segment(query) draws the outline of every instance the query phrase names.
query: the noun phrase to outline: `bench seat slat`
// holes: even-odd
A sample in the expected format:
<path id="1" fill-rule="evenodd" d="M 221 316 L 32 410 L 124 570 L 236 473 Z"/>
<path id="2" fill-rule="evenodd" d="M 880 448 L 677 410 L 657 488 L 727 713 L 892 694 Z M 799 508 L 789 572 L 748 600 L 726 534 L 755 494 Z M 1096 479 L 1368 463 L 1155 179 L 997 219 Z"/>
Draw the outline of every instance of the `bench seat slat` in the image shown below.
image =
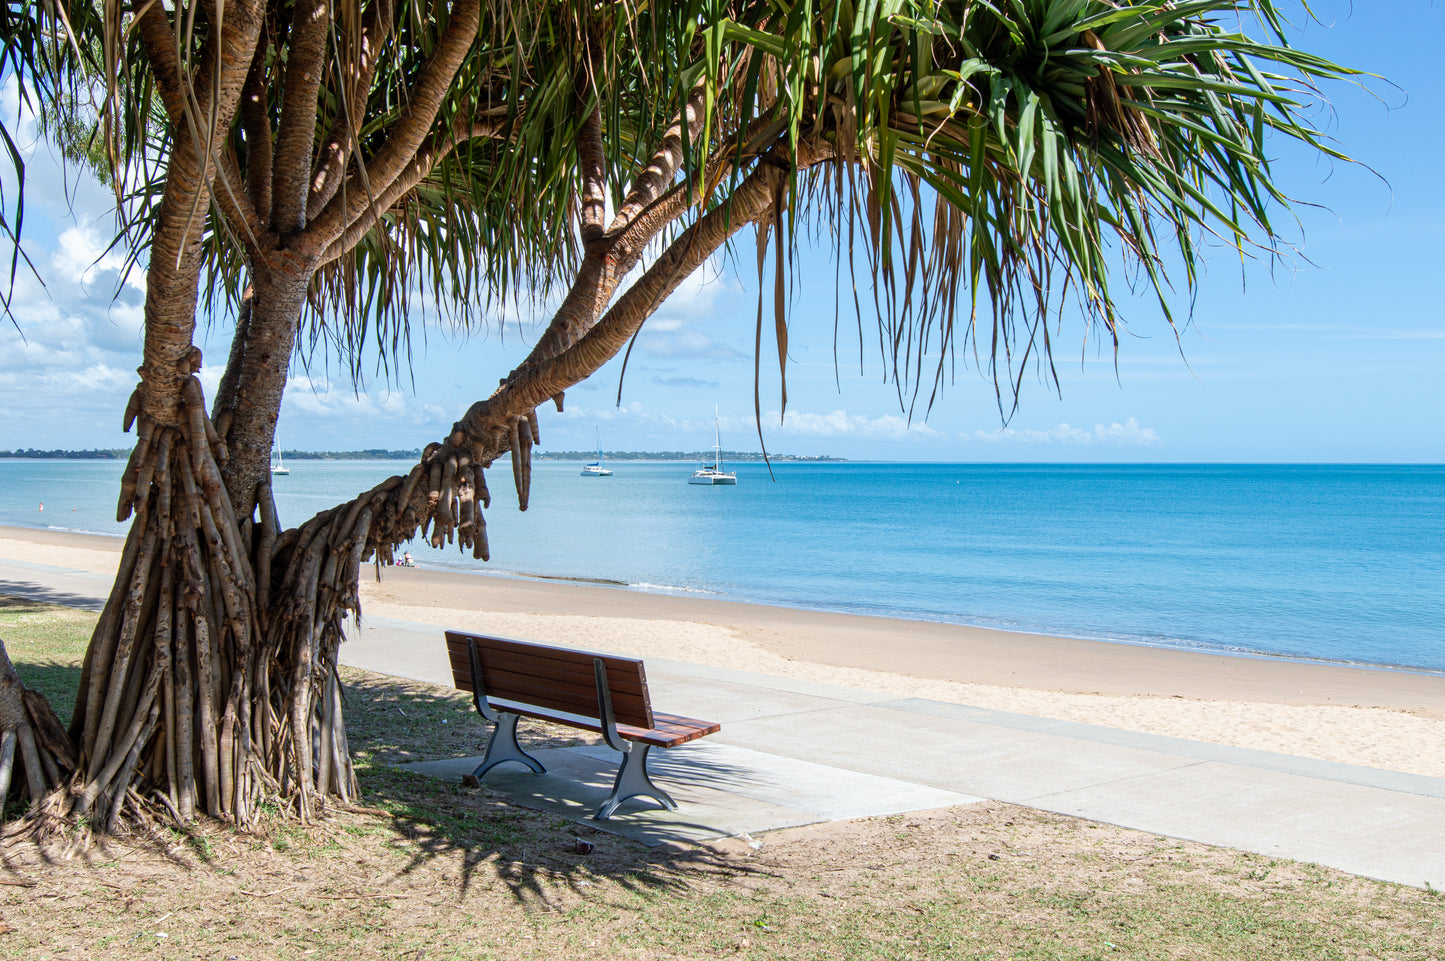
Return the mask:
<path id="1" fill-rule="evenodd" d="M 487 667 L 514 670 L 519 673 L 553 677 L 565 677 L 579 674 L 590 675 L 594 658 L 600 658 L 608 668 L 610 688 L 641 694 L 645 689 L 645 677 L 640 660 L 536 645 L 538 652 L 514 650 L 514 646 L 500 649 L 492 642 L 496 639 L 477 637 Z M 470 671 L 468 651 L 465 635 L 448 639 L 448 653 L 455 680 L 469 680 Z"/>
<path id="2" fill-rule="evenodd" d="M 545 706 L 574 713 L 595 714 L 597 707 L 596 681 L 585 675 L 580 679 L 575 674 L 571 679 L 549 678 L 544 676 L 526 675 L 487 669 L 483 677 L 487 694 L 492 698 L 533 703 L 535 698 L 545 698 Z"/>
<path id="3" fill-rule="evenodd" d="M 544 684 L 531 685 L 513 685 L 507 690 L 488 690 L 488 701 L 521 703 L 548 711 L 571 714 L 595 719 L 598 711 L 595 688 L 590 692 L 592 696 L 585 698 L 573 698 L 558 695 L 552 688 Z M 614 715 L 620 723 L 630 723 L 646 727 L 646 715 L 638 712 L 618 710 L 614 701 Z M 512 711 L 510 706 L 501 709 Z"/>
<path id="4" fill-rule="evenodd" d="M 599 657 L 612 668 L 625 672 L 644 663 L 638 659 L 621 656 L 512 640 L 481 635 L 470 635 L 450 632 L 447 640 L 448 650 L 454 657 L 465 659 L 467 655 L 467 638 L 472 638 L 492 657 L 530 665 L 537 664 L 554 663 L 564 669 L 589 668 L 592 660 Z"/>
<path id="5" fill-rule="evenodd" d="M 721 726 L 717 723 L 698 720 L 675 715 L 655 714 L 656 728 L 650 729 L 617 723 L 617 733 L 626 739 L 662 748 L 674 747 L 719 731 Z M 593 719 L 585 719 L 518 705 L 498 705 L 498 709 L 537 720 L 547 721 L 597 733 L 602 733 L 601 725 Z"/>
<path id="6" fill-rule="evenodd" d="M 572 666 L 564 669 L 551 665 L 530 665 L 518 660 L 501 658 L 490 652 L 484 652 L 483 680 L 489 690 L 501 691 L 510 683 L 544 682 L 578 690 L 580 695 L 595 699 L 595 685 L 591 680 L 593 673 L 593 663 L 589 659 L 584 666 Z M 604 662 L 608 670 L 609 689 L 615 694 L 642 700 L 642 685 L 636 673 L 616 668 Z M 460 666 L 470 682 L 470 664 L 465 658 Z"/>
<path id="7" fill-rule="evenodd" d="M 647 732 L 647 737 L 634 737 L 620 725 L 619 733 L 628 738 L 664 747 L 671 747 L 697 739 L 720 731 L 720 724 L 676 715 L 654 712 L 654 730 Z"/>
<path id="8" fill-rule="evenodd" d="M 586 652 L 549 648 L 543 648 L 544 653 L 523 652 L 482 644 L 486 669 L 489 674 L 494 670 L 539 677 L 561 679 L 574 678 L 579 675 L 590 677 L 593 659 L 599 656 Z M 609 671 L 609 686 L 614 692 L 618 691 L 641 695 L 645 688 L 640 661 L 612 656 L 600 656 Z M 469 675 L 470 669 L 467 647 L 464 640 L 449 650 L 454 675 Z M 554 650 L 560 652 L 563 656 L 553 655 Z"/>

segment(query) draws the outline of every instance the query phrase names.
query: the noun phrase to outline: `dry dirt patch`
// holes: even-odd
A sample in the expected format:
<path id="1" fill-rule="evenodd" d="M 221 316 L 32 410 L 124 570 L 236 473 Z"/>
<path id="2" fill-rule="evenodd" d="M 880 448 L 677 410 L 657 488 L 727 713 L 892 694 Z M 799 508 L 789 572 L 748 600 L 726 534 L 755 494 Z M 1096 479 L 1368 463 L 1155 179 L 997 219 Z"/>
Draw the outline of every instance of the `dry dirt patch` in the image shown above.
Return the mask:
<path id="1" fill-rule="evenodd" d="M 998 804 L 837 823 L 706 845 L 654 850 L 514 806 L 482 791 L 449 786 L 424 806 L 394 784 L 384 810 L 340 812 L 309 828 L 277 819 L 253 835 L 236 835 L 217 825 L 185 835 L 107 841 L 82 854 L 23 846 L 7 848 L 0 888 L 2 957 L 306 958 L 618 958 L 1374 958 L 1445 958 L 1445 901 L 1428 892 L 1365 881 L 1322 868 L 1261 858 Z"/>

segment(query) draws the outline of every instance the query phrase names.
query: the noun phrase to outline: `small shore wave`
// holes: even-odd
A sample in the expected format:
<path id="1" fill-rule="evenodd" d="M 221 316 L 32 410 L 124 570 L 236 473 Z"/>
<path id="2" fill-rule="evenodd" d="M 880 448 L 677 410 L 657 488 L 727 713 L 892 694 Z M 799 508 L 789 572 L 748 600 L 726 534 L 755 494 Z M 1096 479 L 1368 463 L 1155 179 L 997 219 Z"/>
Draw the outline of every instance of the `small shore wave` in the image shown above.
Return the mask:
<path id="1" fill-rule="evenodd" d="M 426 563 L 418 567 L 475 576 L 599 586 L 662 596 L 697 597 L 790 610 L 963 626 L 1023 635 L 1037 635 L 1142 648 L 1181 651 L 1225 657 L 1412 673 L 1445 678 L 1445 665 L 1391 663 L 1325 658 L 1207 641 L 1202 639 L 1092 631 L 998 619 L 960 616 L 863 605 L 822 605 L 803 601 L 753 597 L 695 587 L 624 581 L 616 579 L 550 574 L 515 570 L 483 569 L 464 564 Z"/>

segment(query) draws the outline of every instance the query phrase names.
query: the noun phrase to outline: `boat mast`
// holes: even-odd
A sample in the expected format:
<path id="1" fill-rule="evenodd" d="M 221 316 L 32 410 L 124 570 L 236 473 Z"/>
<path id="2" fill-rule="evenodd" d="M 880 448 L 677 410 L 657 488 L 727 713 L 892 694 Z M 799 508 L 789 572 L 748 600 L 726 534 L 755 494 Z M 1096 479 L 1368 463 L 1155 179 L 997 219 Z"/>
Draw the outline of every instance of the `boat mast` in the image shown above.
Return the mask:
<path id="1" fill-rule="evenodd" d="M 720 453 L 720 427 L 717 407 L 715 404 L 715 459 L 714 470 L 721 472 Z"/>

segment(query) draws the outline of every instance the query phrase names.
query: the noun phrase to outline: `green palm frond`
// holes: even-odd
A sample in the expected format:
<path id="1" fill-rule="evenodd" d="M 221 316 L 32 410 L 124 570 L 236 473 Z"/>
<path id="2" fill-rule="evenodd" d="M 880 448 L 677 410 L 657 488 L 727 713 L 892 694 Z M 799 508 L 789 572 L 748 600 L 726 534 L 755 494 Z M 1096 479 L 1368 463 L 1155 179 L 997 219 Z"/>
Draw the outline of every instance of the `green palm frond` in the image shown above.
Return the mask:
<path id="1" fill-rule="evenodd" d="M 509 3 L 484 5 L 481 29 L 444 102 L 432 135 L 441 138 L 481 115 L 503 119 L 499 136 L 466 141 L 449 152 L 358 241 L 314 276 L 304 344 L 343 357 L 356 376 L 373 347 L 391 375 L 403 368 L 414 314 L 466 329 L 489 322 L 508 299 L 545 297 L 578 264 L 579 136 L 591 108 L 603 119 L 605 181 L 615 206 L 698 84 L 705 91 L 706 121 L 684 135 L 678 181 L 702 190 L 692 212 L 663 229 L 663 242 L 712 209 L 726 210 L 732 190 L 765 162 L 785 170 L 768 233 L 785 267 L 801 237 L 830 239 L 878 316 L 878 347 L 906 402 L 931 404 L 960 350 L 992 374 L 1007 408 L 1031 363 L 1050 368 L 1059 319 L 1079 313 L 1114 347 L 1124 323 L 1118 278 L 1141 280 L 1172 324 L 1176 299 L 1191 293 L 1210 245 L 1271 257 L 1279 244 L 1275 222 L 1290 209 L 1270 164 L 1281 142 L 1298 142 L 1330 158 L 1346 159 L 1310 121 L 1322 84 L 1353 73 L 1286 44 L 1275 0 L 682 0 L 663 4 Z M 345 0 L 335 8 L 316 120 L 320 143 L 343 103 L 361 115 L 354 155 L 370 157 L 409 106 L 408 92 L 445 27 L 444 7 L 407 0 Z M 116 109 L 107 119 L 127 196 L 131 252 L 140 256 L 173 125 L 157 124 L 155 97 L 135 29 L 108 31 Z M 205 305 L 218 316 L 235 309 L 249 277 L 243 244 L 214 212 L 206 222 Z M 385 50 L 371 84 L 350 104 L 347 69 L 366 17 L 391 16 Z M 827 143 L 835 160 L 811 171 L 788 169 L 785 153 L 805 142 Z M 266 112 L 278 116 L 285 63 L 276 52 L 266 62 Z M 226 143 L 243 173 L 253 160 L 238 119 Z M 277 2 L 270 17 L 273 44 L 291 15 L 289 2 Z M 784 364 L 787 321 L 779 308 L 773 324 Z"/>
<path id="2" fill-rule="evenodd" d="M 1121 4 L 1096 0 L 955 0 L 934 2 L 776 4 L 766 20 L 714 24 L 723 52 L 738 44 L 774 61 L 787 93 L 776 106 L 756 97 L 740 110 L 788 109 L 791 137 L 832 137 L 843 155 L 857 158 L 866 175 L 852 179 L 818 175 L 835 193 L 824 202 L 794 186 L 795 207 L 829 219 L 845 260 L 866 263 L 881 324 L 882 348 L 894 377 L 931 403 L 960 332 L 1013 403 L 1027 362 L 1053 353 L 1049 324 L 1071 301 L 1116 345 L 1124 319 L 1110 279 L 1132 263 L 1172 325 L 1173 273 L 1192 291 L 1205 241 L 1271 255 L 1279 242 L 1273 220 L 1290 206 L 1272 175 L 1270 157 L 1282 139 L 1300 142 L 1331 158 L 1346 159 L 1307 119 L 1321 100 L 1316 84 L 1355 73 L 1284 44 L 1274 3 L 1215 0 Z M 838 29 L 798 30 L 798 17 Z"/>

